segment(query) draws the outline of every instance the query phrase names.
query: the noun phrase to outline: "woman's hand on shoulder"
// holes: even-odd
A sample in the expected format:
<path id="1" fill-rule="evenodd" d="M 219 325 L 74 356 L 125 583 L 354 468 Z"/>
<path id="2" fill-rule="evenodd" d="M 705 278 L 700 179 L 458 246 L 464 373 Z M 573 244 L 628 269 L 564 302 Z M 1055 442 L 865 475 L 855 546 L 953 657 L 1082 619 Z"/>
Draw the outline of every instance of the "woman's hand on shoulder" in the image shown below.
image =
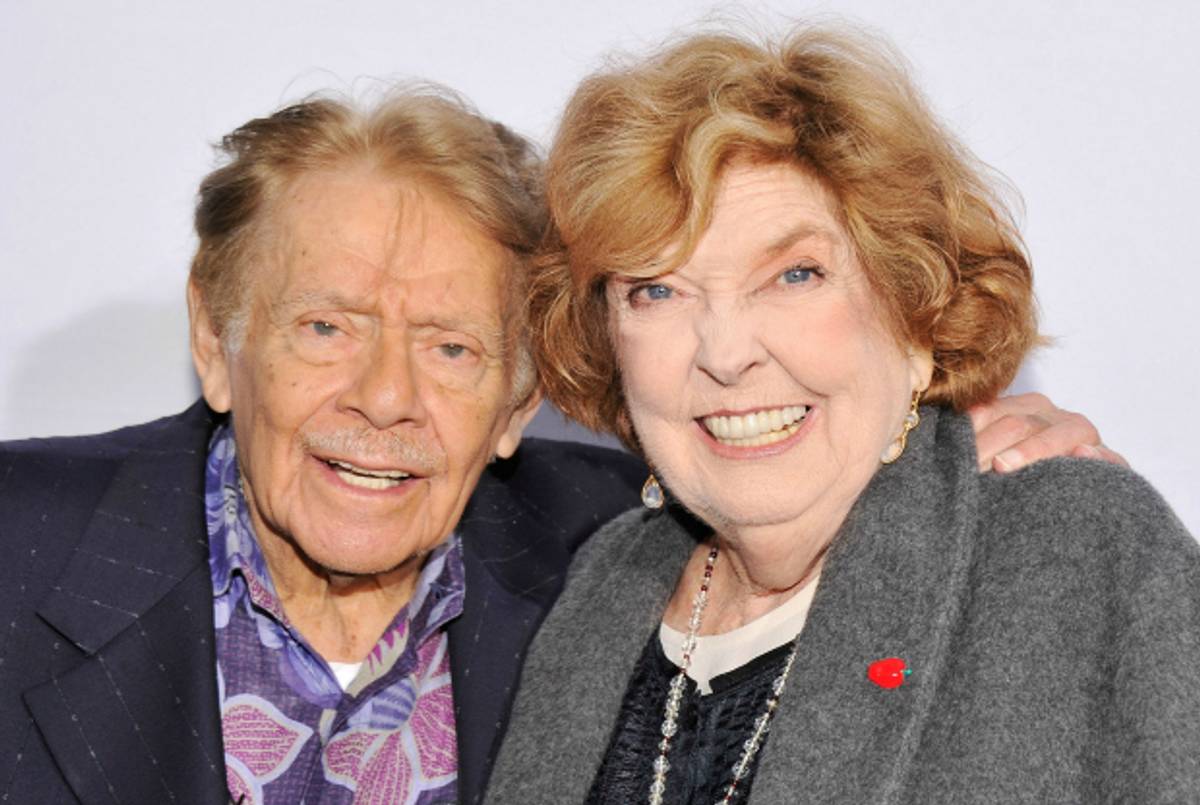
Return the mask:
<path id="1" fill-rule="evenodd" d="M 1060 409 L 1041 393 L 1027 393 L 999 398 L 995 401 L 971 407 L 968 411 L 975 428 L 980 471 L 1012 472 L 1038 460 L 1058 456 L 1075 456 L 1102 460 L 1124 466 L 1129 466 L 1122 456 L 1103 445 L 1098 430 L 1084 415 Z"/>

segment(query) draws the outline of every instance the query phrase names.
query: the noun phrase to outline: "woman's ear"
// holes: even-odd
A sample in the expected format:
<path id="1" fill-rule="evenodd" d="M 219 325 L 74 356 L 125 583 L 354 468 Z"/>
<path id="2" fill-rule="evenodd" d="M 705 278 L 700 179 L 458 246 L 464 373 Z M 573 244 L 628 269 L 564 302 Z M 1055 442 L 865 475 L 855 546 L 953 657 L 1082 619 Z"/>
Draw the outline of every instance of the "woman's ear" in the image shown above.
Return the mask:
<path id="1" fill-rule="evenodd" d="M 933 368 L 933 359 L 931 350 L 921 347 L 909 347 L 908 354 L 911 388 L 915 391 L 926 391 L 931 384 Z"/>

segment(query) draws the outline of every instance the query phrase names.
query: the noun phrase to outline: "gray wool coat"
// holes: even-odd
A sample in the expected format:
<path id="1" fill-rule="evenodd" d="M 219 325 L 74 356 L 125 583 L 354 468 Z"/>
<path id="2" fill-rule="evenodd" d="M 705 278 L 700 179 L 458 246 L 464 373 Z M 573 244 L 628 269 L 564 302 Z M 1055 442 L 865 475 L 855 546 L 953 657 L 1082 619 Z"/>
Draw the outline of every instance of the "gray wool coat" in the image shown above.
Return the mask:
<path id="1" fill-rule="evenodd" d="M 751 789 L 751 803 L 1200 803 L 1200 548 L 1154 490 L 1126 469 L 1078 459 L 1051 459 L 1010 475 L 978 474 L 971 423 L 960 416 L 928 407 L 900 462 L 881 468 L 853 508 L 829 551 L 792 672 Z M 632 511 L 602 529 L 576 558 L 568 583 L 529 651 L 510 725 L 486 798 L 498 804 L 582 803 L 601 762 L 635 661 L 654 630 L 696 539 L 673 514 Z M 882 689 L 867 679 L 868 665 L 889 656 L 902 657 L 914 672 L 899 689 Z"/>

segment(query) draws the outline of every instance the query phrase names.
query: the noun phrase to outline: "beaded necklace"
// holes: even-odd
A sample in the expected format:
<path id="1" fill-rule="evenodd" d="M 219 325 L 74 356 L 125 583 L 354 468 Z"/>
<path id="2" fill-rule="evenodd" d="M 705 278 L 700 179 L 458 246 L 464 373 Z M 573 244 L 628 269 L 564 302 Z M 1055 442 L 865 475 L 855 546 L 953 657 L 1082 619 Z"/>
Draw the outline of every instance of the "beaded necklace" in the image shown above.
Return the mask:
<path id="1" fill-rule="evenodd" d="M 671 681 L 661 729 L 662 738 L 659 744 L 659 753 L 654 762 L 654 776 L 650 788 L 649 805 L 662 805 L 670 763 L 668 757 L 672 740 L 678 729 L 678 720 L 687 672 L 690 667 L 703 615 L 707 602 L 713 571 L 718 554 L 718 547 L 714 544 L 708 555 L 701 584 L 694 599 L 686 636 L 682 645 L 682 661 L 679 671 Z M 730 805 L 754 758 L 765 739 L 773 714 L 777 708 L 797 652 L 798 639 L 793 645 L 782 670 L 773 682 L 771 694 L 768 698 L 764 712 L 755 720 L 753 733 L 744 743 L 740 758 L 733 768 L 733 777 L 718 805 Z"/>

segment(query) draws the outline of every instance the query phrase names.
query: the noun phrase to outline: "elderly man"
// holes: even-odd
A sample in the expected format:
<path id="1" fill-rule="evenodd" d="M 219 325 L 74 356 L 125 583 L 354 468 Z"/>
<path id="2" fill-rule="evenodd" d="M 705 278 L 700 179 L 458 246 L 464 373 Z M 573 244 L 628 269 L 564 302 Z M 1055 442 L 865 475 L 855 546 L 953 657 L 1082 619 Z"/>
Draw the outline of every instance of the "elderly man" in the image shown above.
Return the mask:
<path id="1" fill-rule="evenodd" d="M 599 448 L 532 440 L 516 450 L 539 399 L 521 328 L 525 268 L 546 222 L 537 194 L 537 163 L 523 141 L 449 97 L 429 92 L 399 95 L 365 112 L 334 101 L 310 101 L 247 124 L 223 140 L 228 162 L 202 183 L 195 221 L 199 240 L 188 292 L 193 354 L 205 400 L 178 416 L 100 436 L 15 443 L 0 449 L 0 801 L 26 803 L 424 803 L 478 800 L 507 714 L 524 648 L 556 593 L 573 549 L 600 523 L 633 504 L 644 472 L 633 459 Z M 980 414 L 982 460 L 1049 423 L 1009 455 L 1020 461 L 1097 442 L 1090 424 L 1028 397 Z"/>

